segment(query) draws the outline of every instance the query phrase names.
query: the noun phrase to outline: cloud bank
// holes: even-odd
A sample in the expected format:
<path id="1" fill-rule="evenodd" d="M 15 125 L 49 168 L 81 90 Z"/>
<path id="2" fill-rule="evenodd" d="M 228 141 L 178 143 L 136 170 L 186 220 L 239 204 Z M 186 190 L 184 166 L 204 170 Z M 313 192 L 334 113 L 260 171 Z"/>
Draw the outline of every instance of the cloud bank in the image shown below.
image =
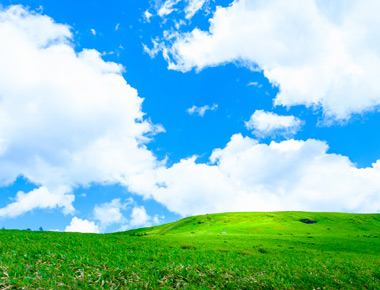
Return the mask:
<path id="1" fill-rule="evenodd" d="M 55 23 L 51 18 L 27 10 L 19 5 L 0 10 L 0 104 L 0 186 L 6 186 L 13 183 L 18 176 L 23 176 L 41 187 L 29 193 L 19 192 L 15 200 L 5 208 L 0 210 L 0 216 L 7 217 L 19 215 L 34 208 L 63 208 L 64 213 L 74 213 L 72 203 L 74 199 L 72 189 L 78 186 L 84 186 L 94 183 L 116 183 L 122 180 L 126 182 L 130 176 L 156 166 L 156 160 L 150 151 L 144 145 L 149 139 L 146 135 L 160 131 L 160 127 L 155 126 L 144 119 L 144 114 L 141 110 L 142 99 L 138 97 L 137 91 L 128 85 L 122 76 L 123 67 L 118 64 L 104 61 L 97 50 L 85 50 L 76 52 L 71 41 L 72 34 L 69 26 Z"/>
<path id="2" fill-rule="evenodd" d="M 370 212 L 378 212 L 380 208 L 380 161 L 375 162 L 372 167 L 359 169 L 345 156 L 327 153 L 328 147 L 325 142 L 311 139 L 306 141 L 288 140 L 277 143 L 263 144 L 254 139 L 235 134 L 225 148 L 214 150 L 208 164 L 196 163 L 196 157 L 185 159 L 169 168 L 161 168 L 150 174 L 133 180 L 131 189 L 153 198 L 165 205 L 172 211 L 184 216 L 189 215 L 233 211 L 267 211 L 290 210 L 313 211 Z"/>
<path id="3" fill-rule="evenodd" d="M 380 19 L 377 13 L 380 8 L 380 2 L 375 0 L 366 0 L 334 1 L 333 3 L 316 0 L 267 1 L 263 0 L 235 0 L 230 7 L 223 8 L 219 6 L 210 21 L 210 31 L 203 31 L 196 28 L 190 33 L 165 33 L 165 45 L 161 47 L 165 57 L 169 63 L 169 68 L 186 72 L 194 68 L 200 70 L 206 67 L 215 66 L 230 62 L 240 62 L 254 69 L 260 68 L 272 84 L 279 86 L 280 91 L 274 101 L 275 105 L 291 106 L 302 105 L 309 107 L 322 107 L 325 117 L 325 122 L 347 120 L 353 114 L 376 110 L 380 103 L 380 82 L 376 79 L 380 74 Z"/>
<path id="4" fill-rule="evenodd" d="M 104 61 L 95 49 L 76 52 L 71 41 L 71 32 L 68 26 L 55 23 L 51 18 L 27 10 L 18 5 L 0 11 L 0 141 L 0 187 L 12 184 L 19 175 L 40 186 L 31 192 L 19 192 L 11 203 L 0 210 L 0 217 L 14 217 L 37 208 L 44 209 L 60 208 L 65 213 L 75 214 L 73 189 L 95 183 L 120 183 L 136 194 L 155 199 L 172 211 L 184 216 L 212 212 L 294 210 L 365 212 L 378 212 L 380 208 L 380 160 L 367 168 L 359 169 L 345 156 L 329 154 L 327 144 L 319 140 L 273 142 L 268 145 L 236 133 L 224 148 L 214 150 L 207 163 L 198 163 L 196 157 L 184 159 L 170 167 L 158 162 L 145 145 L 151 135 L 163 130 L 145 119 L 141 109 L 142 99 L 138 97 L 137 91 L 128 85 L 122 76 L 123 67 L 118 64 Z M 279 43 L 270 54 L 257 44 L 261 38 L 246 38 L 248 31 L 253 30 L 253 35 L 260 36 L 251 22 L 269 24 L 271 12 L 279 18 L 265 32 L 268 37 L 267 42 L 274 41 L 273 32 L 284 23 L 278 11 L 284 9 L 284 19 L 298 19 L 302 11 L 309 22 L 322 13 L 313 6 L 315 14 L 307 15 L 313 1 L 306 1 L 293 11 L 280 5 L 268 8 L 269 2 L 236 1 L 231 7 L 218 9 L 214 16 L 210 33 L 195 31 L 176 40 L 172 49 L 178 58 L 173 68 L 185 70 L 195 67 L 201 68 L 240 58 L 257 61 L 271 81 L 280 83 L 281 91 L 275 102 L 290 105 L 297 103 L 314 104 L 321 103 L 328 114 L 339 119 L 378 103 L 369 101 L 378 85 L 363 88 L 369 91 L 360 100 L 353 89 L 341 95 L 325 80 L 322 69 L 316 93 L 329 87 L 329 97 L 310 99 L 310 88 L 317 84 L 303 81 L 305 64 L 312 65 L 311 57 L 293 58 L 287 64 L 289 40 L 280 38 L 292 33 L 278 33 Z M 94 208 L 94 219 L 100 224 L 75 217 L 66 230 L 99 232 L 108 225 L 141 226 L 155 223 L 159 218 L 149 216 L 144 208 L 136 205 L 128 222 L 122 213 L 126 205 L 118 199 Z M 297 87 L 283 85 L 285 76 L 294 76 L 299 68 L 301 77 L 297 82 Z M 378 67 L 364 67 L 362 55 L 354 61 L 363 66 L 360 71 L 365 75 L 372 69 L 375 77 Z M 348 67 L 346 61 L 335 69 L 337 84 L 346 84 L 339 69 Z M 322 67 L 327 65 L 323 49 L 315 54 Z M 289 127 L 281 116 L 269 116 L 283 127 Z M 341 21 L 335 24 L 339 29 L 346 21 L 347 10 L 342 12 Z M 263 121 L 258 121 L 253 127 L 267 133 Z M 270 129 L 280 127 L 266 120 Z M 357 75 L 357 85 L 363 87 L 362 79 Z M 299 49 L 304 52 L 305 41 L 301 41 Z M 373 65 L 377 60 L 377 54 L 373 53 Z M 375 51 L 375 46 L 369 46 L 367 51 Z M 291 22 L 287 29 L 296 29 Z M 332 23 L 326 15 L 326 25 Z M 241 51 L 234 46 L 240 42 Z M 313 77 L 315 67 L 310 66 Z"/>

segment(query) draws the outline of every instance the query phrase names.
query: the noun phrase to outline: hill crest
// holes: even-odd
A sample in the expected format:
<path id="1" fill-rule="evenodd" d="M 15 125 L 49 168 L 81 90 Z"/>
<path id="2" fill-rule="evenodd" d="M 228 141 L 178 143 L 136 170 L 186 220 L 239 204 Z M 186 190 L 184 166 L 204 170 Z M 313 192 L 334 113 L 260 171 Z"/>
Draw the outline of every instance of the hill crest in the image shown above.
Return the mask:
<path id="1" fill-rule="evenodd" d="M 276 233 L 281 234 L 299 234 L 306 233 L 321 234 L 338 233 L 350 235 L 370 231 L 376 235 L 380 235 L 380 214 L 362 214 L 340 213 L 310 212 L 236 212 L 232 213 L 223 213 L 200 215 L 188 217 L 182 219 L 175 222 L 157 226 L 131 230 L 123 233 L 130 235 L 218 235 L 224 233 L 231 235 L 272 235 Z"/>

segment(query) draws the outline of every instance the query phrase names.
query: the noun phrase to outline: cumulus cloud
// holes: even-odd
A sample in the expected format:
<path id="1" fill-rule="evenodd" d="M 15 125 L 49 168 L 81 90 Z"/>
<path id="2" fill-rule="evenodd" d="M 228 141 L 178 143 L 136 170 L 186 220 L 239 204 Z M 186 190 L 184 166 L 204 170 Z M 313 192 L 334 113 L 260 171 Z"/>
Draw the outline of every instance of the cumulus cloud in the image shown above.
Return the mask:
<path id="1" fill-rule="evenodd" d="M 121 210 L 125 210 L 127 207 L 131 202 L 131 201 L 123 203 L 122 204 L 120 199 L 115 199 L 111 201 L 112 202 L 101 204 L 103 205 L 96 205 L 93 211 L 94 219 L 99 221 L 100 223 L 100 228 L 104 229 L 108 226 L 115 223 L 122 224 L 127 222 L 126 218 L 125 218 L 121 212 Z"/>
<path id="2" fill-rule="evenodd" d="M 55 189 L 54 191 L 50 191 L 45 187 L 41 187 L 27 193 L 20 191 L 17 193 L 16 197 L 13 202 L 9 204 L 5 207 L 0 209 L 0 217 L 6 218 L 9 217 L 15 217 L 20 215 L 28 211 L 32 210 L 36 208 L 41 209 L 50 209 L 58 207 L 62 207 L 65 214 L 74 213 L 74 209 L 72 203 L 75 199 L 74 195 L 71 194 L 69 189 L 63 187 Z"/>
<path id="3" fill-rule="evenodd" d="M 205 115 L 206 111 L 215 111 L 218 107 L 218 105 L 216 104 L 211 105 L 213 106 L 206 105 L 202 107 L 192 106 L 191 108 L 187 109 L 188 114 L 192 115 L 195 114 L 196 114 L 202 117 Z"/>
<path id="4" fill-rule="evenodd" d="M 156 166 L 156 161 L 153 155 L 144 145 L 149 140 L 148 136 L 159 132 L 162 128 L 144 120 L 144 114 L 141 110 L 142 99 L 138 97 L 137 91 L 128 85 L 122 76 L 123 66 L 112 62 L 105 62 L 97 50 L 84 50 L 78 53 L 72 47 L 70 26 L 55 23 L 53 19 L 27 10 L 20 6 L 11 6 L 7 8 L 0 8 L 0 161 L 0 186 L 6 186 L 13 183 L 19 175 L 41 187 L 28 193 L 18 193 L 14 202 L 1 210 L 2 216 L 15 216 L 34 208 L 47 208 L 62 207 L 65 213 L 72 213 L 73 209 L 71 205 L 74 199 L 72 189 L 78 186 L 86 186 L 93 183 L 116 183 L 121 181 L 127 184 L 130 177 Z"/>
<path id="5" fill-rule="evenodd" d="M 72 231 L 104 233 L 110 225 L 118 224 L 119 227 L 118 231 L 124 231 L 135 228 L 146 227 L 159 224 L 162 218 L 157 215 L 151 216 L 148 214 L 144 206 L 139 206 L 132 198 L 126 199 L 123 203 L 119 197 L 110 202 L 99 205 L 95 205 L 93 212 L 93 218 L 95 221 L 82 220 L 74 217 L 70 225 L 66 229 L 65 231 Z M 127 210 L 131 210 L 129 218 L 126 218 L 124 214 Z"/>
<path id="6" fill-rule="evenodd" d="M 87 220 L 83 220 L 79 218 L 75 217 L 74 216 L 70 224 L 70 225 L 65 228 L 65 232 L 72 232 L 91 233 L 100 233 L 100 230 L 98 226 L 93 222 L 91 222 Z"/>
<path id="7" fill-rule="evenodd" d="M 271 112 L 266 112 L 262 110 L 256 110 L 251 117 L 249 121 L 245 122 L 246 128 L 250 130 L 253 130 L 253 134 L 260 138 L 271 136 L 279 135 L 288 138 L 294 136 L 301 127 L 303 123 L 300 119 L 294 116 L 281 116 Z"/>
<path id="8" fill-rule="evenodd" d="M 13 217 L 36 208 L 62 208 L 64 213 L 73 213 L 73 188 L 94 183 L 120 183 L 146 198 L 153 198 L 174 212 L 184 215 L 230 211 L 297 210 L 365 212 L 377 212 L 380 207 L 380 160 L 368 168 L 358 169 L 347 157 L 328 153 L 328 145 L 319 140 L 273 142 L 268 145 L 251 138 L 234 135 L 224 149 L 214 150 L 208 163 L 198 163 L 195 157 L 182 160 L 169 168 L 159 163 L 145 145 L 149 136 L 163 129 L 145 120 L 141 108 L 142 100 L 134 89 L 129 86 L 122 76 L 123 67 L 115 63 L 105 62 L 96 50 L 84 50 L 78 53 L 72 48 L 70 27 L 55 23 L 51 18 L 28 11 L 18 5 L 0 11 L 0 149 L 0 187 L 12 184 L 18 176 L 23 176 L 40 187 L 28 193 L 19 192 L 13 202 L 0 210 L 0 217 Z M 258 62 L 271 81 L 280 83 L 281 92 L 276 99 L 277 104 L 292 105 L 291 98 L 296 96 L 299 103 L 315 104 L 320 102 L 328 113 L 338 115 L 337 107 L 327 100 L 341 100 L 329 86 L 331 95 L 323 99 L 318 98 L 321 88 L 316 87 L 316 98 L 308 103 L 310 83 L 304 81 L 305 73 L 301 70 L 311 63 L 308 57 L 296 58 L 287 64 L 288 55 L 287 38 L 273 47 L 269 43 L 275 40 L 273 29 L 282 25 L 284 29 L 295 29 L 291 23 L 287 26 L 281 24 L 298 15 L 299 9 L 309 11 L 303 2 L 291 12 L 285 4 L 283 16 L 270 8 L 267 13 L 276 12 L 272 27 L 268 24 L 262 32 L 268 39 L 255 30 L 251 40 L 251 22 L 269 24 L 264 8 L 277 2 L 260 2 L 236 1 L 231 7 L 218 9 L 214 16 L 210 34 L 198 31 L 178 39 L 173 48 L 179 58 L 172 68 L 187 70 L 194 66 L 200 68 L 239 58 L 251 60 L 259 54 Z M 123 211 L 124 204 L 118 199 L 96 206 L 93 213 L 101 228 L 114 223 L 124 223 Z M 355 90 L 350 90 L 344 95 L 348 110 L 344 114 L 353 112 L 353 103 L 366 104 L 378 83 L 373 77 L 377 75 L 376 54 L 369 67 L 362 67 L 360 72 L 366 75 L 369 69 L 373 71 L 372 86 L 366 87 L 360 100 L 354 96 Z M 158 219 L 148 215 L 144 207 L 135 205 L 125 225 L 136 227 L 152 224 Z M 300 77 L 297 87 L 286 87 L 281 77 L 283 67 L 291 76 L 294 61 L 299 59 Z M 74 217 L 66 230 L 100 232 L 99 226 L 92 222 Z M 316 61 L 324 66 L 324 50 L 315 52 L 311 44 L 311 54 L 316 53 Z M 323 73 L 317 78 L 322 89 L 329 85 Z M 342 20 L 336 24 L 338 31 L 346 20 L 345 11 L 339 11 Z M 279 50 L 281 54 L 265 54 L 269 48 Z M 193 113 L 203 114 L 211 107 L 207 106 L 203 112 L 196 106 Z M 198 38 L 202 40 L 202 47 L 193 46 Z M 344 85 L 339 69 L 335 77 Z M 354 60 L 361 66 L 363 55 Z M 315 67 L 309 66 L 313 81 Z M 301 41 L 299 49 L 303 52 L 305 42 Z M 297 95 L 299 85 L 306 89 Z M 331 25 L 331 20 L 326 16 L 326 25 Z M 360 87 L 362 80 L 359 76 L 356 84 Z M 236 42 L 242 50 L 236 53 Z M 335 56 L 330 59 L 345 63 Z M 376 46 L 368 46 L 369 51 L 373 51 Z M 211 53 L 206 58 L 204 49 Z M 305 14 L 307 20 L 314 15 Z M 380 38 L 372 37 L 374 43 Z M 352 39 L 352 45 L 356 44 L 356 39 Z M 254 39 L 257 46 L 250 44 Z M 280 33 L 284 38 L 288 33 Z M 242 28 L 248 23 L 248 29 Z M 224 29 L 219 28 L 224 23 Z"/>
<path id="9" fill-rule="evenodd" d="M 153 225 L 159 224 L 161 222 L 161 218 L 164 218 L 157 215 L 153 216 L 148 215 L 144 206 L 135 206 L 132 210 L 132 212 L 130 216 L 129 228 L 144 227 L 149 227 Z"/>
<path id="10" fill-rule="evenodd" d="M 144 206 L 138 206 L 135 202 L 134 205 L 128 221 L 128 222 L 124 223 L 118 230 L 119 231 L 124 231 L 136 228 L 149 227 L 153 225 L 157 225 L 161 223 L 161 222 L 164 217 L 156 215 L 152 217 L 147 212 Z"/>
<path id="11" fill-rule="evenodd" d="M 182 160 L 169 168 L 161 168 L 154 172 L 146 173 L 145 178 L 136 178 L 131 184 L 131 189 L 152 197 L 166 206 L 170 210 L 184 216 L 189 215 L 233 211 L 267 211 L 290 210 L 315 211 L 372 212 L 379 212 L 380 206 L 380 161 L 375 162 L 372 167 L 359 169 L 345 156 L 327 153 L 328 147 L 325 142 L 311 139 L 305 141 L 289 140 L 277 143 L 263 144 L 254 139 L 237 134 L 232 136 L 231 140 L 225 148 L 214 150 L 208 164 L 196 162 L 196 157 Z"/>
<path id="12" fill-rule="evenodd" d="M 147 213 L 144 207 L 142 206 L 139 207 L 137 206 L 133 208 L 131 215 L 130 226 L 133 227 L 144 227 L 152 225 L 150 223 L 150 222 L 152 219 Z"/>
<path id="13" fill-rule="evenodd" d="M 349 119 L 351 115 L 376 109 L 380 104 L 380 83 L 377 79 L 380 74 L 380 19 L 377 13 L 380 8 L 380 2 L 376 0 L 364 0 L 336 1 L 327 4 L 323 1 L 313 0 L 272 1 L 256 0 L 235 0 L 230 7 L 218 7 L 210 21 L 210 31 L 203 31 L 197 28 L 189 33 L 165 33 L 166 46 L 162 49 L 171 69 L 187 71 L 193 68 L 201 69 L 226 63 L 240 61 L 252 68 L 259 67 L 272 84 L 278 85 L 280 90 L 275 99 L 275 104 L 287 106 L 302 105 L 310 107 L 322 107 L 325 115 L 325 121 Z"/>

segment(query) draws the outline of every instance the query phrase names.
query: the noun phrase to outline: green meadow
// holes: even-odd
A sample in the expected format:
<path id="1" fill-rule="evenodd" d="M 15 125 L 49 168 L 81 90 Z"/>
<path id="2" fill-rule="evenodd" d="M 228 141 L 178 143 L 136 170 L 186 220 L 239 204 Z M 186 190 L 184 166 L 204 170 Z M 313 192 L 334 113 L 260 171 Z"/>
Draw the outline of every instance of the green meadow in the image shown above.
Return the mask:
<path id="1" fill-rule="evenodd" d="M 380 214 L 313 213 L 305 212 L 275 212 L 273 213 L 236 213 L 214 214 L 190 217 L 165 225 L 111 234 L 91 234 L 5 230 L 0 230 L 0 289 L 56 289 L 79 288 L 141 289 L 170 288 L 203 289 L 213 288 L 252 289 L 380 289 Z M 302 223 L 302 219 L 318 222 L 312 224 Z"/>

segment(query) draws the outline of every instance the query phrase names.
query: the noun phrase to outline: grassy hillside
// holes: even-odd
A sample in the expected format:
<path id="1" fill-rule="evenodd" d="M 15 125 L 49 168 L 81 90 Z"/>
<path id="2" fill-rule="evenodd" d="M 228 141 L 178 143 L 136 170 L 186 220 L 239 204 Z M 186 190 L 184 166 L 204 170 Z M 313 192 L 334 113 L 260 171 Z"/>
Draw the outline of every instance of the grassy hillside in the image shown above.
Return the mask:
<path id="1" fill-rule="evenodd" d="M 231 235 L 247 234 L 252 235 L 271 235 L 280 233 L 287 234 L 295 234 L 299 235 L 303 233 L 313 232 L 314 234 L 323 236 L 332 234 L 336 235 L 338 232 L 343 235 L 352 235 L 356 232 L 358 233 L 376 230 L 380 234 L 380 214 L 358 214 L 336 213 L 286 212 L 275 212 L 269 213 L 253 212 L 251 213 L 226 213 L 194 216 L 182 219 L 176 222 L 154 227 L 128 231 L 127 234 L 134 233 L 158 234 L 181 235 L 217 235 L 222 232 L 226 232 Z M 307 224 L 300 221 L 304 219 L 312 220 L 318 222 L 315 224 Z"/>
<path id="2" fill-rule="evenodd" d="M 65 288 L 69 287 L 104 288 L 188 288 L 192 289 L 207 288 L 256 288 L 260 289 L 297 288 L 359 288 L 380 289 L 380 215 L 291 212 L 277 212 L 275 213 L 232 213 L 205 215 L 186 218 L 170 224 L 119 233 L 103 235 L 69 233 L 13 231 L 7 230 L 0 231 L 0 288 Z M 302 218 L 318 222 L 313 224 L 304 224 Z"/>

